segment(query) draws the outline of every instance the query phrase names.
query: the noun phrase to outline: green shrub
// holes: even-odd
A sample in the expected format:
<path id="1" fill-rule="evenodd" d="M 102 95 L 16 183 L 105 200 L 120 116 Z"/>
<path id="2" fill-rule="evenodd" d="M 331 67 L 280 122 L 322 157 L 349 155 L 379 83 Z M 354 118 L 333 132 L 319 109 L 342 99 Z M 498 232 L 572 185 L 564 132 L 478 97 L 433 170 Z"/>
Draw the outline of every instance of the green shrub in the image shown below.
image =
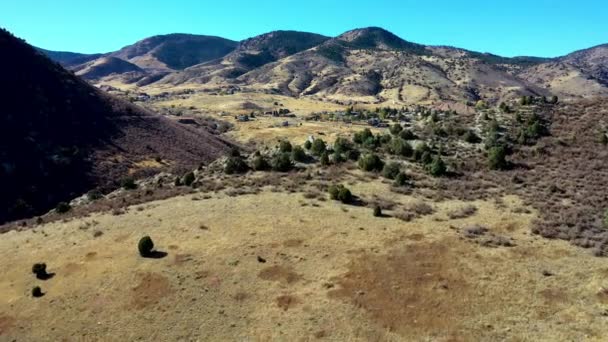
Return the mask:
<path id="1" fill-rule="evenodd" d="M 191 186 L 194 182 L 195 180 L 195 176 L 193 172 L 188 172 L 183 178 L 183 184 L 187 186 Z"/>
<path id="2" fill-rule="evenodd" d="M 261 155 L 259 155 L 253 159 L 253 169 L 256 171 L 265 171 L 270 169 L 270 166 L 265 157 Z"/>
<path id="3" fill-rule="evenodd" d="M 321 156 L 326 150 L 326 143 L 321 139 L 315 139 L 313 143 L 312 142 L 311 151 L 312 153 L 317 156 Z"/>
<path id="4" fill-rule="evenodd" d="M 229 156 L 227 160 L 225 165 L 224 170 L 226 174 L 236 174 L 243 173 L 247 172 L 249 168 L 247 164 L 243 159 L 242 157 Z"/>
<path id="5" fill-rule="evenodd" d="M 504 169 L 508 166 L 506 159 L 506 149 L 503 145 L 499 145 L 491 148 L 488 152 L 488 164 L 490 169 L 499 170 Z"/>
<path id="6" fill-rule="evenodd" d="M 304 142 L 304 147 L 306 150 L 310 150 L 312 146 L 312 142 L 311 144 L 310 140 L 306 140 L 305 144 Z"/>
<path id="7" fill-rule="evenodd" d="M 329 155 L 327 151 L 324 151 L 320 158 L 320 164 L 324 166 L 326 166 L 330 164 Z"/>
<path id="8" fill-rule="evenodd" d="M 446 174 L 447 170 L 445 163 L 443 161 L 440 156 L 435 156 L 435 157 L 429 166 L 429 172 L 432 176 L 436 177 L 440 177 Z"/>
<path id="9" fill-rule="evenodd" d="M 378 137 L 378 141 L 380 145 L 385 145 L 391 142 L 392 140 L 392 136 L 389 134 L 383 134 L 385 135 L 381 135 Z"/>
<path id="10" fill-rule="evenodd" d="M 395 179 L 400 172 L 400 164 L 395 162 L 391 162 L 384 165 L 382 172 L 383 177 L 387 178 L 388 179 Z"/>
<path id="11" fill-rule="evenodd" d="M 402 172 L 399 172 L 395 178 L 394 185 L 399 187 L 404 186 L 407 184 L 408 178 L 406 174 Z"/>
<path id="12" fill-rule="evenodd" d="M 40 287 L 38 286 L 36 286 L 32 288 L 32 296 L 36 298 L 42 297 L 44 295 Z"/>
<path id="13" fill-rule="evenodd" d="M 367 154 L 360 157 L 359 160 L 358 164 L 361 169 L 365 171 L 371 172 L 372 171 L 376 171 L 378 172 L 382 170 L 384 165 L 383 161 L 375 154 Z"/>
<path id="14" fill-rule="evenodd" d="M 429 152 L 431 151 L 424 151 L 420 159 L 420 161 L 423 165 L 427 165 L 431 163 L 432 163 L 433 159 L 432 154 Z"/>
<path id="15" fill-rule="evenodd" d="M 121 182 L 121 187 L 126 190 L 133 190 L 137 188 L 137 184 L 136 184 L 134 179 L 129 177 L 124 179 Z"/>
<path id="16" fill-rule="evenodd" d="M 335 151 L 334 152 L 331 156 L 331 162 L 334 164 L 339 164 L 345 162 L 345 159 L 342 155 L 342 154 Z"/>
<path id="17" fill-rule="evenodd" d="M 469 143 L 474 144 L 478 143 L 480 142 L 480 138 L 471 130 L 467 130 L 465 134 L 463 136 L 463 140 Z"/>
<path id="18" fill-rule="evenodd" d="M 406 141 L 400 138 L 393 138 L 391 143 L 390 148 L 391 153 L 397 155 L 406 157 L 410 157 L 412 155 L 413 151 L 413 150 L 410 144 Z"/>
<path id="19" fill-rule="evenodd" d="M 32 267 L 32 273 L 35 274 L 38 279 L 45 279 L 48 277 L 48 273 L 46 271 L 47 265 L 44 263 L 35 263 Z"/>
<path id="20" fill-rule="evenodd" d="M 271 166 L 274 171 L 281 172 L 286 172 L 290 171 L 293 167 L 293 163 L 292 162 L 289 154 L 287 153 L 278 153 L 273 156 L 271 163 Z"/>
<path id="21" fill-rule="evenodd" d="M 390 133 L 394 135 L 399 135 L 403 128 L 399 123 L 395 123 L 394 125 L 390 127 Z"/>
<path id="22" fill-rule="evenodd" d="M 354 149 L 346 152 L 345 157 L 349 160 L 356 161 L 358 160 L 360 156 L 360 152 L 358 150 Z"/>
<path id="23" fill-rule="evenodd" d="M 352 149 L 352 146 L 351 142 L 347 139 L 342 137 L 338 137 L 334 143 L 334 151 L 340 153 L 344 153 Z"/>
<path id="24" fill-rule="evenodd" d="M 103 196 L 103 195 L 100 190 L 95 189 L 94 190 L 90 190 L 87 194 L 87 199 L 90 201 L 94 201 L 102 198 Z"/>
<path id="25" fill-rule="evenodd" d="M 67 212 L 71 210 L 71 206 L 69 203 L 65 202 L 59 202 L 56 207 L 55 210 L 57 213 L 62 214 Z"/>
<path id="26" fill-rule="evenodd" d="M 140 240 L 138 244 L 138 250 L 141 256 L 144 257 L 150 256 L 154 247 L 154 244 L 152 240 L 149 236 L 145 236 L 140 239 Z"/>
<path id="27" fill-rule="evenodd" d="M 307 156 L 303 148 L 299 146 L 294 146 L 291 151 L 291 157 L 294 162 L 302 162 L 306 161 L 306 158 Z"/>
<path id="28" fill-rule="evenodd" d="M 367 140 L 370 138 L 373 138 L 373 134 L 369 128 L 365 128 L 365 129 L 359 132 L 357 132 L 354 134 L 353 141 L 358 144 L 362 144 Z"/>
<path id="29" fill-rule="evenodd" d="M 412 140 L 416 139 L 416 137 L 414 133 L 410 130 L 408 129 L 404 129 L 406 130 L 401 131 L 399 135 L 401 139 L 406 140 Z"/>
<path id="30" fill-rule="evenodd" d="M 337 200 L 347 204 L 352 202 L 352 194 L 349 189 L 340 184 L 336 185 L 331 185 L 328 191 L 332 200 Z"/>
<path id="31" fill-rule="evenodd" d="M 381 217 L 382 215 L 382 210 L 380 206 L 375 206 L 373 209 L 373 216 L 376 217 Z"/>
<path id="32" fill-rule="evenodd" d="M 428 145 L 424 142 L 417 144 L 414 150 L 414 158 L 417 160 L 421 160 L 424 153 L 426 152 L 430 152 L 430 147 L 429 149 Z"/>
<path id="33" fill-rule="evenodd" d="M 286 140 L 282 140 L 279 145 L 279 148 L 280 152 L 291 152 L 292 150 L 292 146 L 290 142 Z"/>

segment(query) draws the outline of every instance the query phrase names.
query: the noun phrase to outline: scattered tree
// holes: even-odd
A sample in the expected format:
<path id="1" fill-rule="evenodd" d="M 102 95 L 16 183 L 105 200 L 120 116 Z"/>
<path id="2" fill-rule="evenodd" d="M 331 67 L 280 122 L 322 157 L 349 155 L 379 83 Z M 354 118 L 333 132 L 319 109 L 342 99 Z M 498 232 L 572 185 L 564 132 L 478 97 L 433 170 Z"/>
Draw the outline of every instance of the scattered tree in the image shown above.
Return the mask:
<path id="1" fill-rule="evenodd" d="M 140 239 L 140 240 L 138 244 L 138 250 L 141 256 L 143 257 L 147 257 L 151 255 L 154 247 L 154 244 L 150 236 L 145 236 Z"/>
<path id="2" fill-rule="evenodd" d="M 328 191 L 332 200 L 337 200 L 347 204 L 352 202 L 352 194 L 349 189 L 342 185 L 343 184 L 339 184 L 337 185 L 333 185 L 329 187 Z"/>
<path id="3" fill-rule="evenodd" d="M 299 146 L 294 146 L 291 151 L 291 156 L 293 161 L 296 162 L 304 162 L 306 159 L 306 154 L 303 148 Z"/>
<path id="4" fill-rule="evenodd" d="M 371 172 L 372 171 L 376 171 L 378 172 L 382 170 L 384 165 L 383 161 L 375 154 L 367 154 L 362 156 L 361 156 L 358 163 L 360 168 L 365 171 Z"/>
<path id="5" fill-rule="evenodd" d="M 400 172 L 400 164 L 395 162 L 392 162 L 385 164 L 382 171 L 382 176 L 386 178 L 391 180 L 395 179 Z"/>
<path id="6" fill-rule="evenodd" d="M 286 172 L 290 171 L 293 167 L 293 163 L 292 162 L 289 154 L 287 153 L 277 153 L 273 158 L 271 162 L 271 165 L 273 170 L 279 172 Z"/>
<path id="7" fill-rule="evenodd" d="M 439 155 L 437 155 L 433 160 L 429 166 L 429 172 L 432 176 L 436 177 L 440 177 L 445 175 L 447 171 L 446 165 L 445 164 Z"/>

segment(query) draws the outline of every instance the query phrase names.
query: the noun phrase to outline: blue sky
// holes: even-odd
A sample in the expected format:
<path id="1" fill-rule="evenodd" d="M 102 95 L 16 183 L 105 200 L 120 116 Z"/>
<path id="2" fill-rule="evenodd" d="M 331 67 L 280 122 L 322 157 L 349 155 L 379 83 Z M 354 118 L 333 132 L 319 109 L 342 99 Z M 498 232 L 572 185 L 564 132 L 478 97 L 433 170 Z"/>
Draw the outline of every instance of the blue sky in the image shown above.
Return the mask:
<path id="1" fill-rule="evenodd" d="M 314 32 L 334 36 L 353 28 L 372 26 L 380 26 L 410 41 L 433 45 L 449 45 L 507 56 L 521 55 L 556 56 L 600 44 L 608 43 L 608 0 L 484 0 L 430 0 L 424 1 L 402 0 L 347 1 L 315 0 L 296 1 L 234 0 L 175 0 L 171 1 L 149 0 L 145 1 L 117 0 L 0 0 L 0 25 L 32 44 L 46 49 L 92 53 L 112 51 L 151 35 L 177 32 L 212 35 L 238 40 L 274 30 L 285 29 Z"/>

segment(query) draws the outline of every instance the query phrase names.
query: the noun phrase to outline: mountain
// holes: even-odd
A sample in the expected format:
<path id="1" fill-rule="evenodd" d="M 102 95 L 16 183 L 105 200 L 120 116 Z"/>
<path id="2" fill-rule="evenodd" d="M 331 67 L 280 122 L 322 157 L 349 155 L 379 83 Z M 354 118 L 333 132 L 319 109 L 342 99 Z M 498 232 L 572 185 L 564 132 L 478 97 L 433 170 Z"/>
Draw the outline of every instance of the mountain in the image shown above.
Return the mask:
<path id="1" fill-rule="evenodd" d="M 243 86 L 276 91 L 294 96 L 313 96 L 326 99 L 344 101 L 380 102 L 390 100 L 403 102 L 466 101 L 476 101 L 482 98 L 497 101 L 507 97 L 546 94 L 544 90 L 517 78 L 502 67 L 468 51 L 445 47 L 433 48 L 406 41 L 385 30 L 373 27 L 349 31 L 318 46 L 256 69 L 237 78 L 238 83 Z"/>
<path id="2" fill-rule="evenodd" d="M 103 57 L 85 63 L 72 68 L 76 75 L 88 79 L 98 79 L 115 74 L 120 74 L 131 73 L 137 75 L 145 76 L 146 72 L 136 65 L 115 57 Z"/>
<path id="3" fill-rule="evenodd" d="M 53 60 L 59 63 L 65 67 L 69 67 L 77 65 L 88 62 L 94 60 L 103 56 L 103 54 L 85 54 L 70 52 L 53 51 L 47 50 L 40 48 L 35 48 L 39 51 L 43 53 Z"/>
<path id="4" fill-rule="evenodd" d="M 154 172 L 164 169 L 186 170 L 205 162 L 209 162 L 229 148 L 227 143 L 206 131 L 182 125 L 106 94 L 72 74 L 23 41 L 0 29 L 0 74 L 2 115 L 0 123 L 0 222 L 43 213 L 58 203 L 82 194 L 95 187 L 110 189 L 117 186 L 122 178 L 129 176 L 136 177 L 153 171 L 137 165 L 160 158 L 162 162 Z"/>
<path id="5" fill-rule="evenodd" d="M 330 38 L 312 33 L 293 31 L 275 31 L 244 40 L 239 43 L 235 50 L 220 59 L 190 67 L 182 72 L 171 74 L 160 82 L 165 83 L 177 84 L 189 82 L 200 83 L 206 83 L 216 79 L 225 80 L 234 78 L 254 69 L 318 45 Z"/>
<path id="6" fill-rule="evenodd" d="M 110 56 L 119 58 L 132 63 L 143 69 L 164 71 L 171 70 L 180 70 L 194 65 L 221 58 L 235 49 L 237 42 L 219 37 L 211 36 L 184 34 L 170 34 L 166 35 L 160 35 L 147 38 L 110 54 Z"/>
<path id="7" fill-rule="evenodd" d="M 581 98 L 597 96 L 608 96 L 608 44 L 574 52 L 565 56 L 547 61 L 547 62 L 530 67 L 519 74 L 521 78 L 537 85 L 548 89 L 553 93 L 557 94 L 561 97 L 574 98 Z"/>

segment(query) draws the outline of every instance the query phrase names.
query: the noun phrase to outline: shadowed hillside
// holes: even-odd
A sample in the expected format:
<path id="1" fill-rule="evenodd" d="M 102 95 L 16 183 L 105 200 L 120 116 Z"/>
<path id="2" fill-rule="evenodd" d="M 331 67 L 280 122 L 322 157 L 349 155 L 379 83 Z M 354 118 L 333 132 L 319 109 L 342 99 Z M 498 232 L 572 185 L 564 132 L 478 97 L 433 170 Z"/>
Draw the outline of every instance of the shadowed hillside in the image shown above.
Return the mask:
<path id="1" fill-rule="evenodd" d="M 97 186 L 104 190 L 117 186 L 122 178 L 131 175 L 146 174 L 146 170 L 134 168 L 137 162 L 156 158 L 164 162 L 158 169 L 167 168 L 186 169 L 212 160 L 226 149 L 226 143 L 204 131 L 185 127 L 125 102 L 109 96 L 90 86 L 3 29 L 0 33 L 0 68 L 2 87 L 0 98 L 3 113 L 0 117 L 0 186 L 2 190 L 0 197 L 0 222 L 12 219 L 39 214 L 51 208 L 60 201 L 68 200 Z"/>

